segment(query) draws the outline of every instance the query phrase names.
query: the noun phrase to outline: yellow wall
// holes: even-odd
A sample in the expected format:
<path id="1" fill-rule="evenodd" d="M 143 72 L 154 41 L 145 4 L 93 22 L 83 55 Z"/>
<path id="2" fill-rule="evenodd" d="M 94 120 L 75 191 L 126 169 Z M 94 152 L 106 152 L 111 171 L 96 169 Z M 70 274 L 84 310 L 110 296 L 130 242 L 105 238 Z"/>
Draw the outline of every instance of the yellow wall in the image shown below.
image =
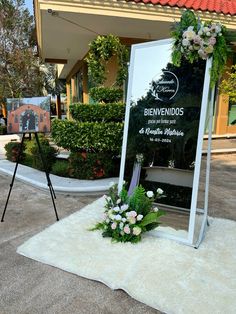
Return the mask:
<path id="1" fill-rule="evenodd" d="M 224 94 L 223 94 L 219 93 L 216 105 L 216 114 L 215 133 L 216 135 L 220 135 L 231 134 L 235 133 L 236 135 L 236 126 L 230 125 L 231 126 L 228 125 L 229 105 L 229 96 Z M 229 69 L 232 65 L 233 64 L 233 60 L 229 58 L 227 62 L 227 68 Z M 226 71 L 222 78 L 222 79 L 226 79 Z"/>

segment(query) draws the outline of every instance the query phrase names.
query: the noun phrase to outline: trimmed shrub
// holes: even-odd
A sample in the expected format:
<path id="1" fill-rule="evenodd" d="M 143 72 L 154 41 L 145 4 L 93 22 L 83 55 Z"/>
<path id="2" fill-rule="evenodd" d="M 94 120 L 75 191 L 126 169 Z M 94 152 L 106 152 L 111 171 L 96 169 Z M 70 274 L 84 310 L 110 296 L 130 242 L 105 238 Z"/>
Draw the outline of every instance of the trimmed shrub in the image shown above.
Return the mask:
<path id="1" fill-rule="evenodd" d="M 112 169 L 112 158 L 111 154 L 105 153 L 99 153 L 87 152 L 72 152 L 69 157 L 69 175 L 72 177 L 82 179 L 96 179 L 100 178 L 109 177 Z"/>
<path id="2" fill-rule="evenodd" d="M 7 126 L 1 125 L 0 126 L 0 135 L 3 135 L 7 134 Z"/>
<path id="3" fill-rule="evenodd" d="M 46 168 L 47 172 L 51 171 L 52 166 L 56 159 L 57 151 L 54 147 L 50 146 L 49 141 L 44 136 L 40 136 L 39 139 L 41 149 Z M 26 155 L 28 155 L 32 157 L 32 159 L 28 158 L 28 160 L 32 160 L 32 167 L 41 170 L 45 170 L 42 162 L 38 146 L 35 138 L 27 142 L 25 150 Z"/>
<path id="4" fill-rule="evenodd" d="M 121 101 L 123 96 L 123 91 L 124 90 L 115 88 L 109 87 L 94 87 L 89 90 L 89 93 L 92 98 L 95 102 L 102 103 L 100 102 L 108 103 L 112 103 Z"/>
<path id="5" fill-rule="evenodd" d="M 4 147 L 6 151 L 6 156 L 7 160 L 15 162 L 17 161 L 17 158 L 20 152 L 20 149 L 21 143 L 16 141 L 12 141 L 8 143 L 4 146 Z M 19 161 L 20 163 L 25 157 L 24 148 L 25 150 L 25 144 L 23 144 L 23 148 Z"/>
<path id="6" fill-rule="evenodd" d="M 121 103 L 98 104 L 89 104 L 75 103 L 70 106 L 70 111 L 72 115 L 73 119 L 83 122 L 101 122 L 99 121 L 108 122 L 121 122 L 124 120 L 125 112 L 125 104 Z"/>
<path id="7" fill-rule="evenodd" d="M 69 162 L 66 160 L 56 160 L 56 161 L 52 166 L 52 168 L 51 173 L 59 176 L 65 177 L 69 176 L 68 175 Z"/>
<path id="8" fill-rule="evenodd" d="M 108 123 L 103 122 L 99 123 L 95 122 L 79 122 L 55 119 L 52 123 L 52 129 L 51 134 L 54 141 L 57 145 L 66 149 L 73 151 L 90 151 L 92 150 L 98 152 L 110 152 L 119 153 L 121 149 L 122 140 L 123 132 L 123 123 L 108 122 Z"/>

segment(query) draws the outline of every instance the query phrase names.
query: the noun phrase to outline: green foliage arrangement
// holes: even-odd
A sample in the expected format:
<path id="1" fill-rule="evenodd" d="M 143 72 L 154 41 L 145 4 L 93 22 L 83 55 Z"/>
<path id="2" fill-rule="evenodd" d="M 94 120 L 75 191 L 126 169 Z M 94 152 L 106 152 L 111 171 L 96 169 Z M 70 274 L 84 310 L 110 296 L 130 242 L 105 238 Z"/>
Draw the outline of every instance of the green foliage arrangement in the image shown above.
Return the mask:
<path id="1" fill-rule="evenodd" d="M 236 65 L 233 65 L 230 70 L 226 73 L 227 77 L 221 82 L 220 89 L 221 92 L 228 95 L 229 96 L 231 101 L 235 102 L 236 100 Z"/>
<path id="2" fill-rule="evenodd" d="M 89 44 L 90 51 L 88 56 L 86 60 L 88 64 L 88 73 L 91 80 L 97 86 L 101 85 L 105 82 L 106 78 L 106 65 L 112 56 L 117 56 L 118 62 L 118 70 L 116 82 L 117 86 L 122 86 L 124 80 L 126 79 L 127 75 L 128 49 L 125 46 L 121 44 L 119 38 L 111 34 L 106 36 L 99 36 Z"/>
<path id="3" fill-rule="evenodd" d="M 72 152 L 69 157 L 69 173 L 71 177 L 82 179 L 97 179 L 107 177 L 109 176 L 112 168 L 112 155 L 107 153 L 97 153 L 87 152 Z"/>
<path id="4" fill-rule="evenodd" d="M 117 122 L 121 122 L 124 120 L 125 114 L 125 104 L 121 103 L 99 104 L 91 104 L 75 103 L 77 104 L 72 104 L 70 107 L 70 111 L 73 118 L 74 119 L 78 121 L 85 122 L 89 121 L 90 122 L 112 122 L 110 121 Z"/>
<path id="5" fill-rule="evenodd" d="M 4 147 L 6 151 L 6 156 L 7 160 L 14 162 L 16 162 L 19 154 L 20 153 L 20 149 L 21 143 L 16 141 L 12 141 L 8 143 L 4 146 Z M 25 157 L 24 151 L 25 147 L 25 145 L 23 145 L 23 150 L 20 157 L 19 162 L 21 162 Z"/>
<path id="6" fill-rule="evenodd" d="M 112 87 L 92 87 L 89 92 L 94 101 L 100 103 L 112 103 L 122 101 L 123 91 L 124 90 L 116 88 Z"/>
<path id="7" fill-rule="evenodd" d="M 52 129 L 51 134 L 54 141 L 57 145 L 66 149 L 73 151 L 84 151 L 107 152 L 119 153 L 121 148 L 122 139 L 123 133 L 123 123 L 109 122 L 82 122 L 63 120 L 59 120 L 55 119 L 52 123 Z"/>
<path id="8" fill-rule="evenodd" d="M 118 192 L 117 185 L 115 185 L 110 188 L 108 196 L 106 198 L 106 202 L 104 216 L 104 220 L 96 224 L 90 231 L 98 230 L 102 230 L 103 237 L 110 237 L 113 242 L 127 242 L 136 243 L 140 241 L 143 233 L 144 233 L 158 227 L 160 223 L 159 219 L 164 213 L 164 212 L 153 206 L 154 199 L 159 198 L 163 196 L 163 192 L 159 187 L 155 194 L 151 191 L 146 191 L 141 185 L 135 188 L 132 194 L 129 195 L 124 185 L 119 195 Z"/>
<path id="9" fill-rule="evenodd" d="M 201 59 L 205 60 L 209 57 L 213 56 L 213 61 L 211 71 L 211 86 L 213 86 L 218 80 L 224 70 L 229 50 L 226 39 L 226 28 L 219 23 L 212 22 L 202 22 L 192 11 L 188 10 L 182 14 L 180 22 L 175 24 L 174 30 L 172 32 L 172 36 L 174 40 L 172 56 L 172 61 L 175 66 L 180 66 L 182 59 L 186 59 L 188 62 L 192 63 Z"/>

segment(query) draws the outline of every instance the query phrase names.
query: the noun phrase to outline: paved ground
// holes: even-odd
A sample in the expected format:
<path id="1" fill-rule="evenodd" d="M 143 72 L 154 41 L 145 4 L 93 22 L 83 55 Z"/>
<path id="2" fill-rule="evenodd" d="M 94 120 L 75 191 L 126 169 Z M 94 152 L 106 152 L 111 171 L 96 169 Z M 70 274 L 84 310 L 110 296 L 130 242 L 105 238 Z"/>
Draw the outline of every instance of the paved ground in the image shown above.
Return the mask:
<path id="1" fill-rule="evenodd" d="M 16 180 L 6 214 L 4 223 L 0 223 L 0 314 L 32 314 L 36 313 L 49 314 L 55 313 L 66 314 L 82 313 L 91 314 L 145 314 L 154 314 L 159 312 L 134 300 L 121 290 L 113 291 L 101 283 L 85 279 L 16 254 L 16 248 L 32 236 L 56 221 L 49 193 L 42 191 Z M 211 216 L 223 217 L 236 220 L 236 154 L 213 156 L 209 200 L 209 210 Z M 56 202 L 60 218 L 67 216 L 93 201 L 96 197 L 58 194 Z M 4 207 L 11 178 L 5 175 L 0 174 L 1 197 L 0 202 L 0 212 Z"/>
<path id="2" fill-rule="evenodd" d="M 236 137 L 231 137 L 233 138 L 213 138 L 211 144 L 211 146 L 212 150 L 219 149 L 236 149 Z M 204 143 L 204 147 L 206 150 L 207 146 L 207 142 L 205 139 Z"/>

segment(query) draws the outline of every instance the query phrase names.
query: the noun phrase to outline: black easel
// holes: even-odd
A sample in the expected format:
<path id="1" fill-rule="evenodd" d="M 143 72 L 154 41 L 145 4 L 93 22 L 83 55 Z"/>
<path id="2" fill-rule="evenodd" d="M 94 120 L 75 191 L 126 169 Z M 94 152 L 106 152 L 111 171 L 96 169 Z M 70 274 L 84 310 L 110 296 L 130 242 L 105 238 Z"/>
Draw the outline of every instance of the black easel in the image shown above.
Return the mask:
<path id="1" fill-rule="evenodd" d="M 50 178 L 49 173 L 47 170 L 46 164 L 44 158 L 40 144 L 37 133 L 33 133 L 35 134 L 36 141 L 38 146 L 39 152 L 43 166 L 47 180 L 48 185 L 51 196 L 54 209 L 56 217 L 56 220 L 59 221 L 54 199 L 56 199 L 56 197 Z M 4 220 L 4 218 L 8 203 L 11 193 L 15 178 L 20 158 L 22 154 L 23 149 L 23 145 L 25 138 L 25 134 L 27 133 L 23 133 L 22 139 L 21 142 L 19 154 L 18 153 L 16 164 L 9 191 L 5 206 L 2 216 L 1 221 L 2 223 Z"/>

